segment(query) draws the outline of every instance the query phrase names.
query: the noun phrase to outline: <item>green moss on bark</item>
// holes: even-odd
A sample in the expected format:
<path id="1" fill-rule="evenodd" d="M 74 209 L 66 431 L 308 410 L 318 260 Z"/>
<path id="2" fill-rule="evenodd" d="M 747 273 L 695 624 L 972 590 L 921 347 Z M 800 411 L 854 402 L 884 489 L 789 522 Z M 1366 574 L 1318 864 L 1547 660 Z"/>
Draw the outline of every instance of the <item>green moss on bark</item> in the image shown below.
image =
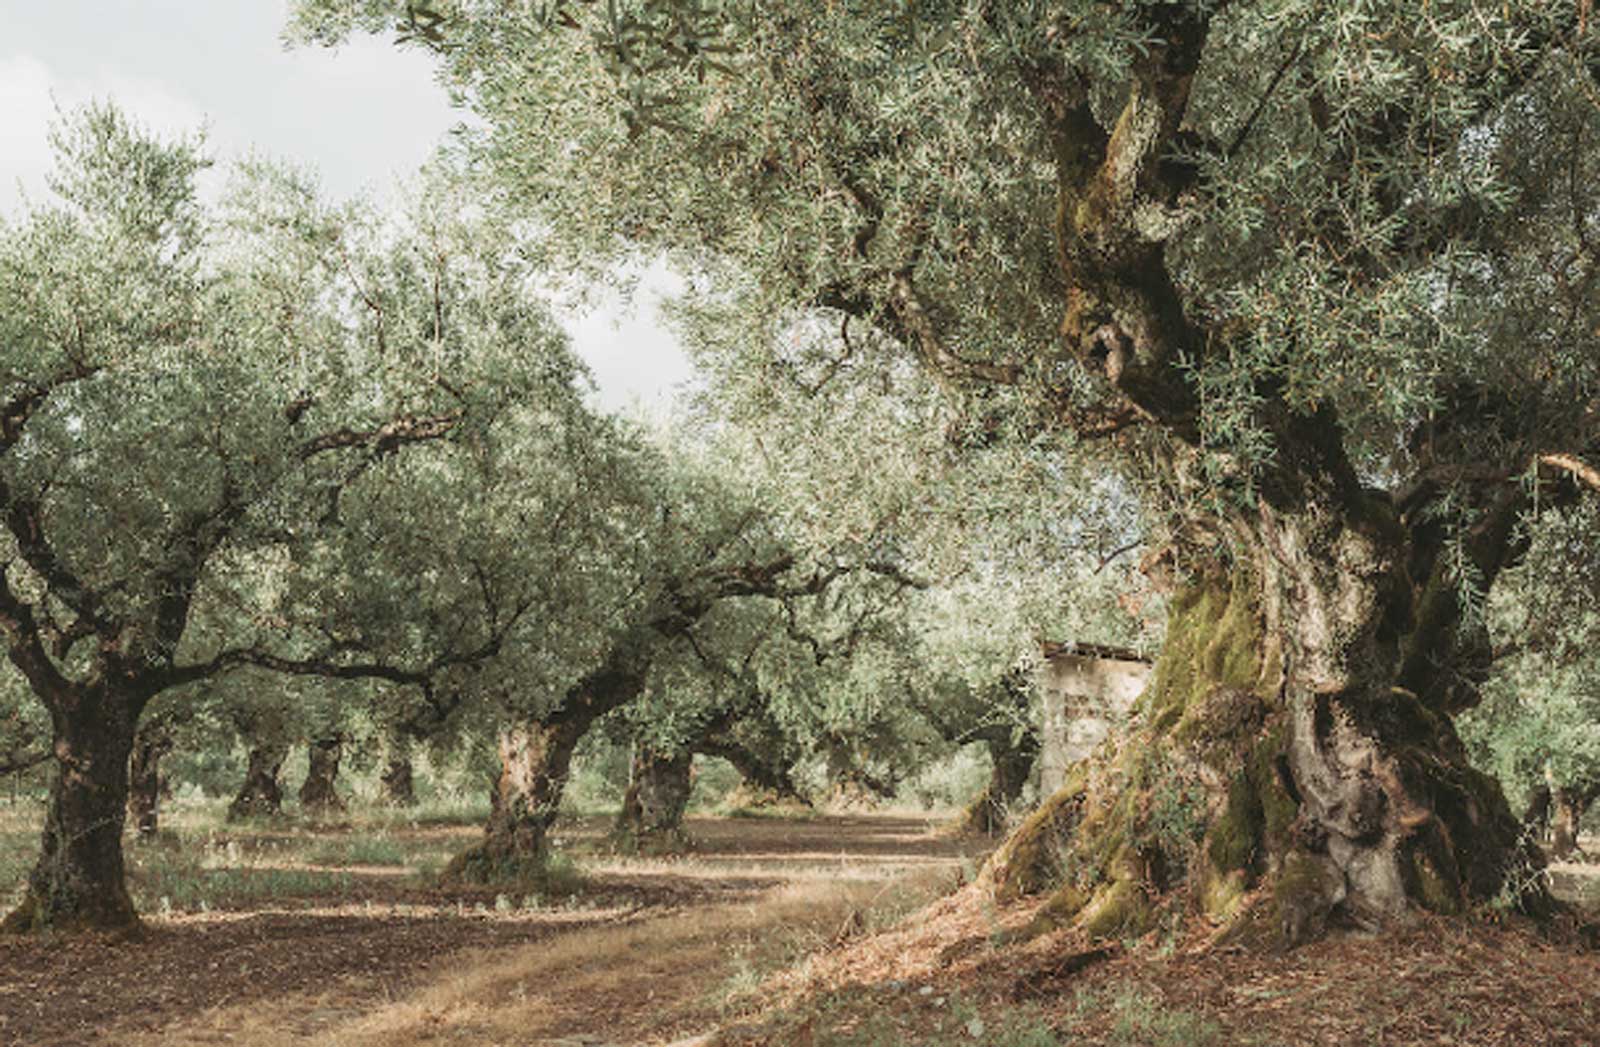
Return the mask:
<path id="1" fill-rule="evenodd" d="M 1281 947 L 1288 947 L 1321 935 L 1325 930 L 1328 918 L 1342 891 L 1336 874 L 1324 859 L 1294 849 L 1286 854 L 1273 886 L 1272 904 L 1266 911 L 1265 928 L 1272 943 Z"/>
<path id="2" fill-rule="evenodd" d="M 1246 870 L 1253 862 L 1264 825 L 1264 816 L 1259 796 L 1248 773 L 1234 776 L 1229 788 L 1227 804 L 1211 828 L 1205 851 L 1213 867 L 1223 873 Z"/>
<path id="3" fill-rule="evenodd" d="M 1132 878 L 1116 880 L 1102 888 L 1083 908 L 1079 917 L 1079 925 L 1091 938 L 1111 938 L 1132 937 L 1144 934 L 1154 924 L 1154 910 L 1141 884 Z"/>
<path id="4" fill-rule="evenodd" d="M 1283 847 L 1297 808 L 1276 771 L 1285 742 L 1282 712 L 1276 707 L 1282 666 L 1264 637 L 1248 577 L 1203 579 L 1173 600 L 1168 635 L 1151 687 L 1141 701 L 1143 723 L 1123 744 L 1105 746 L 1005 846 L 995 859 L 997 894 L 1002 900 L 1047 889 L 1054 891 L 1036 921 L 1041 928 L 1071 921 L 1095 936 L 1126 936 L 1147 930 L 1166 891 L 1187 886 L 1201 911 L 1220 920 L 1234 917 L 1269 870 L 1263 842 L 1270 838 Z"/>
<path id="5" fill-rule="evenodd" d="M 998 900 L 1006 901 L 1041 891 L 1061 880 L 1062 856 L 1079 825 L 1088 784 L 1088 766 L 1081 762 L 1070 771 L 1062 786 L 1020 825 L 991 858 L 984 871 Z"/>

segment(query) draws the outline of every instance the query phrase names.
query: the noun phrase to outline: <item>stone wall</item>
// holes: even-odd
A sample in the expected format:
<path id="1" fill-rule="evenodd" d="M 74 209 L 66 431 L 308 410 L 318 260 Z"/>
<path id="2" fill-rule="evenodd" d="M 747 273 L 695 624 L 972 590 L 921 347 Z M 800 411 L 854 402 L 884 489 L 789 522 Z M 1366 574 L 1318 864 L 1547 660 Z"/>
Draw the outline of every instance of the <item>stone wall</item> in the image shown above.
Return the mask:
<path id="1" fill-rule="evenodd" d="M 1137 653 L 1123 649 L 1081 644 L 1063 645 L 1048 644 L 1038 675 L 1042 709 L 1041 753 L 1039 763 L 1041 797 L 1050 795 L 1060 786 L 1070 766 L 1087 755 L 1115 727 L 1126 720 L 1136 699 L 1143 692 L 1151 671 L 1151 663 Z"/>

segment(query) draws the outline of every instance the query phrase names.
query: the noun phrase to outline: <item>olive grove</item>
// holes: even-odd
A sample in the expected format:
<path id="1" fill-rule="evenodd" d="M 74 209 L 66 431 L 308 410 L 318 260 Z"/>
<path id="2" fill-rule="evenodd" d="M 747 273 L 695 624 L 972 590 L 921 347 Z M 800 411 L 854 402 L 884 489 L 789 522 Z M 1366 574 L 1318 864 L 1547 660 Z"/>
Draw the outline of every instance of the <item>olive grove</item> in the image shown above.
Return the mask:
<path id="1" fill-rule="evenodd" d="M 452 676 L 494 658 L 515 633 L 542 628 L 523 666 L 530 684 L 566 673 L 582 635 L 555 627 L 584 572 L 554 573 L 539 556 L 578 566 L 605 534 L 587 523 L 589 481 L 604 468 L 603 423 L 582 408 L 578 364 L 532 295 L 513 243 L 464 218 L 461 200 L 425 193 L 408 221 L 383 227 L 357 209 L 324 206 L 301 175 L 255 161 L 242 166 L 222 205 L 202 206 L 194 182 L 207 163 L 196 141 L 157 141 L 110 106 L 69 113 L 56 128 L 55 197 L 0 230 L 0 336 L 5 351 L 0 486 L 7 556 L 0 611 L 9 657 L 48 716 L 55 770 L 38 859 L 7 929 L 125 927 L 138 921 L 125 887 L 122 844 L 130 756 L 144 709 L 163 693 L 187 693 L 242 666 L 333 680 L 386 680 L 431 707 Z"/>
<path id="2" fill-rule="evenodd" d="M 1595 497 L 1586 497 L 1579 504 L 1543 515 L 1529 537 L 1529 552 L 1491 596 L 1486 610 L 1497 657 L 1494 670 L 1484 689 L 1485 700 L 1464 719 L 1463 734 L 1501 781 L 1524 802 L 1526 828 L 1535 837 L 1549 831 L 1552 857 L 1565 858 L 1575 850 L 1583 815 L 1600 797 L 1600 674 L 1596 662 L 1596 629 L 1600 624 L 1600 594 L 1594 555 L 1599 520 Z"/>
<path id="3" fill-rule="evenodd" d="M 1482 601 L 1528 551 L 1526 519 L 1568 504 L 1597 479 L 1599 152 L 1600 31 L 1584 0 L 1357 2 L 1350 0 L 909 1 L 901 4 L 644 0 L 619 4 L 301 0 L 291 31 L 326 43 L 358 29 L 390 33 L 437 54 L 443 79 L 484 119 L 475 153 L 498 187 L 548 227 L 587 273 L 637 251 L 664 252 L 695 279 L 684 320 L 707 371 L 756 412 L 766 388 L 789 383 L 825 400 L 845 373 L 871 373 L 883 414 L 908 411 L 896 394 L 913 373 L 946 391 L 941 434 L 965 447 L 1056 441 L 1062 464 L 1039 480 L 1068 521 L 1091 479 L 1110 467 L 1143 509 L 1146 571 L 1172 589 L 1158 671 L 1132 735 L 1081 769 L 999 853 L 988 873 L 1001 892 L 1052 890 L 1051 915 L 1108 935 L 1145 928 L 1176 890 L 1246 940 L 1299 942 L 1334 921 L 1381 927 L 1418 908 L 1450 913 L 1497 898 L 1539 910 L 1543 894 L 1515 870 L 1532 859 L 1498 784 L 1470 765 L 1453 718 L 1478 702 L 1495 656 Z M 871 441 L 842 429 L 818 435 L 843 453 Z"/>

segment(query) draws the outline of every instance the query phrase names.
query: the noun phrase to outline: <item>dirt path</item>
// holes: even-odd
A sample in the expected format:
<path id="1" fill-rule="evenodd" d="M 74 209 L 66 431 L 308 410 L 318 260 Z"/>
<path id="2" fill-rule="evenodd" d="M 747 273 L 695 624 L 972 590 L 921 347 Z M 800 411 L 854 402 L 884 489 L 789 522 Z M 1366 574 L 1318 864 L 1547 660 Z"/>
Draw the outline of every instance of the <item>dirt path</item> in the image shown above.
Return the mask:
<path id="1" fill-rule="evenodd" d="M 969 846 L 939 838 L 924 819 L 854 816 L 797 820 L 691 821 L 698 849 L 682 859 L 623 860 L 598 854 L 596 824 L 569 825 L 561 834 L 582 859 L 586 882 L 581 892 L 556 902 L 480 891 L 421 889 L 399 869 L 363 869 L 357 886 L 332 895 L 231 911 L 153 916 L 141 941 L 0 941 L 0 1043 L 41 1047 L 102 1044 L 410 1044 L 446 1039 L 453 1043 L 635 1043 L 687 1033 L 736 1009 L 762 973 L 858 930 L 868 901 L 884 909 L 886 891 L 907 890 L 906 909 L 929 895 L 893 885 L 916 880 L 947 887 L 959 876 Z"/>

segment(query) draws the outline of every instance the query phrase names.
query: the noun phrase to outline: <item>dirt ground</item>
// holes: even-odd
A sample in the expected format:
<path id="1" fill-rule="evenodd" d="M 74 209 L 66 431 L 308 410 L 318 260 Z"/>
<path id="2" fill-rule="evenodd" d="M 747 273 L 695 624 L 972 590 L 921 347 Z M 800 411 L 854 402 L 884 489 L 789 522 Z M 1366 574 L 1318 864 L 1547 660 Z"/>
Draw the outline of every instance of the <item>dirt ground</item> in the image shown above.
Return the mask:
<path id="1" fill-rule="evenodd" d="M 1020 945 L 1002 945 L 996 932 L 1019 929 L 1033 915 L 1033 906 L 994 909 L 969 888 L 921 913 L 917 921 L 828 955 L 805 971 L 781 975 L 770 988 L 780 1003 L 756 1021 L 723 1029 L 715 1047 L 764 1047 L 770 1043 L 811 1047 L 950 1047 L 980 1043 L 1040 1047 L 1421 1047 L 1600 1047 L 1600 954 L 1511 923 L 1425 917 L 1403 931 L 1376 936 L 1344 931 L 1283 954 L 1217 948 L 1199 937 L 1162 941 L 1159 932 L 1138 942 L 1088 942 L 1066 930 Z"/>
<path id="2" fill-rule="evenodd" d="M 752 909 L 797 883 L 865 888 L 917 870 L 953 885 L 972 846 L 935 835 L 927 819 L 831 815 L 813 820 L 691 819 L 688 828 L 696 848 L 680 858 L 630 859 L 605 855 L 600 821 L 563 826 L 557 837 L 582 858 L 582 886 L 568 897 L 518 898 L 489 890 L 426 888 L 404 867 L 356 868 L 331 897 L 310 896 L 255 905 L 220 903 L 210 911 L 147 915 L 145 930 L 136 940 L 0 940 L 0 1044 L 33 1047 L 150 1042 L 322 1042 L 336 1030 L 352 1028 L 424 987 L 533 948 L 547 951 L 606 932 L 739 905 Z M 572 1016 L 571 1028 L 546 1030 L 552 1037 L 607 1034 L 605 1027 L 648 1033 L 652 1014 L 628 1021 L 628 995 L 638 987 L 622 979 L 627 991 L 600 1007 L 594 996 Z M 662 1010 L 638 992 L 649 1013 Z M 374 1042 L 402 1042 L 397 1033 Z"/>
<path id="3" fill-rule="evenodd" d="M 1387 1044 L 1600 1047 L 1600 957 L 1501 920 L 1424 921 L 1409 931 L 1376 939 L 1345 933 L 1285 955 L 1252 955 L 1156 932 L 1137 942 L 1085 942 L 1063 932 L 1017 944 L 1010 936 L 1032 916 L 1029 905 L 1000 908 L 970 884 L 982 845 L 950 839 L 929 819 L 875 814 L 794 819 L 691 819 L 695 850 L 679 857 L 627 858 L 606 851 L 601 820 L 566 824 L 557 835 L 581 866 L 581 884 L 518 898 L 491 890 L 432 889 L 404 865 L 344 863 L 334 887 L 264 901 L 213 890 L 209 901 L 151 914 L 139 940 L 0 940 L 0 1044 L 12 1047 L 207 1045 L 387 1047 L 434 1044 L 624 1047 L 646 1044 L 827 1047 L 989 1047 Z M 213 867 L 259 851 L 285 866 L 336 843 L 357 846 L 362 830 L 329 826 L 296 844 L 264 835 L 208 841 Z M 392 831 L 391 849 L 446 851 L 472 840 L 473 830 L 456 827 Z M 1600 867 L 1573 864 L 1557 871 L 1581 891 L 1600 883 Z"/>

